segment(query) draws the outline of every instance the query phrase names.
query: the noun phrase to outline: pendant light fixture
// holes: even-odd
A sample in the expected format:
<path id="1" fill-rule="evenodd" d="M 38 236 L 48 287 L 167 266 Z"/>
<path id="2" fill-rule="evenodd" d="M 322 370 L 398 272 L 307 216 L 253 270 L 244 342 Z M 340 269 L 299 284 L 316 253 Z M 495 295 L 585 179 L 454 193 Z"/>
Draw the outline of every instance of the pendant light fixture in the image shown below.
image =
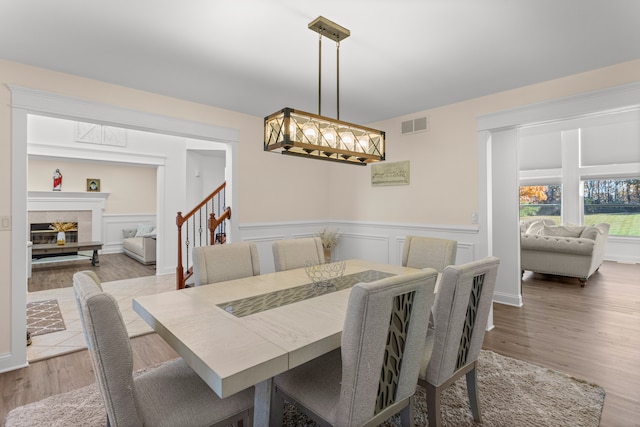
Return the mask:
<path id="1" fill-rule="evenodd" d="M 290 108 L 285 108 L 264 118 L 264 151 L 280 152 L 284 154 L 365 166 L 369 163 L 385 160 L 385 132 L 339 120 L 339 50 L 340 42 L 351 35 L 349 30 L 321 16 L 308 25 L 309 29 L 319 34 L 319 68 L 318 91 L 318 115 Z M 322 40 L 324 36 L 336 42 L 337 62 L 337 119 L 321 116 L 321 86 Z"/>

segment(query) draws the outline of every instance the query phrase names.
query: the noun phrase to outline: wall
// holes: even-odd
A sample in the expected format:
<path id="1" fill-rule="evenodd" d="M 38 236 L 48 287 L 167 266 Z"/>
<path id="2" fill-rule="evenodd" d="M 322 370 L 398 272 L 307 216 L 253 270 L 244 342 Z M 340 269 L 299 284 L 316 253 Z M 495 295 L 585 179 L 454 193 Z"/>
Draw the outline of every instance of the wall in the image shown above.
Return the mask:
<path id="1" fill-rule="evenodd" d="M 99 178 L 101 186 L 100 191 L 110 193 L 106 201 L 104 214 L 155 214 L 156 208 L 156 168 L 95 162 L 55 160 L 40 160 L 30 158 L 28 162 L 28 191 L 51 191 L 53 172 L 59 168 L 63 176 L 63 184 L 61 193 L 68 192 L 86 192 L 86 178 Z M 131 188 L 134 182 L 136 187 Z"/>
<path id="2" fill-rule="evenodd" d="M 188 184 L 186 189 L 187 195 L 187 206 L 194 207 L 215 190 L 225 181 L 225 160 L 224 151 L 214 151 L 192 150 L 187 149 L 187 158 L 186 179 Z"/>

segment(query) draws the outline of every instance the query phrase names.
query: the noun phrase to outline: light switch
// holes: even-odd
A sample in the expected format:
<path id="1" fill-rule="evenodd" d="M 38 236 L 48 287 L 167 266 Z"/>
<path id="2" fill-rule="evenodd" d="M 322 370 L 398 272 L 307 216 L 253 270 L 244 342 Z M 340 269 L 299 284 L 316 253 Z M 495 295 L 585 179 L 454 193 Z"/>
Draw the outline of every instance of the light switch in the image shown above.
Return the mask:
<path id="1" fill-rule="evenodd" d="M 11 228 L 11 220 L 10 216 L 3 216 L 1 217 L 0 218 L 0 230 L 10 230 Z"/>

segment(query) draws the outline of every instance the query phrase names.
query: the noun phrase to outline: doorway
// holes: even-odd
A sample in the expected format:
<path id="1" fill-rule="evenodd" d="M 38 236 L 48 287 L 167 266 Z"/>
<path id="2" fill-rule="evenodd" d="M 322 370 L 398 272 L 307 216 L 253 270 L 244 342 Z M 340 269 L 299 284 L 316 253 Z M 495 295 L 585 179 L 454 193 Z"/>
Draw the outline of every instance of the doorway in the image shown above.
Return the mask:
<path id="1" fill-rule="evenodd" d="M 11 234 L 11 308 L 6 314 L 10 332 L 9 352 L 0 361 L 0 371 L 10 370 L 26 365 L 26 344 L 24 339 L 26 330 L 26 313 L 23 309 L 26 305 L 27 263 L 27 240 L 26 231 L 27 182 L 26 163 L 29 152 L 33 147 L 27 145 L 28 115 L 32 114 L 95 123 L 106 123 L 121 127 L 151 132 L 157 135 L 190 138 L 212 144 L 219 144 L 227 153 L 227 166 L 226 179 L 231 195 L 236 191 L 233 183 L 239 130 L 232 129 L 147 113 L 11 85 L 12 105 L 11 125 L 12 129 L 11 154 L 12 173 Z M 161 235 L 167 235 L 167 231 L 175 227 L 173 214 L 183 208 L 182 199 L 176 195 L 184 195 L 185 173 L 175 169 L 175 164 L 166 161 L 157 165 L 158 198 L 157 202 L 158 230 Z M 162 268 L 157 274 L 169 274 L 174 272 L 177 243 L 167 240 L 158 253 L 157 262 Z M 56 150 L 56 156 L 74 158 L 78 156 L 77 150 L 43 144 L 39 146 L 40 155 L 47 155 Z M 157 156 L 132 153 L 129 157 L 149 166 L 158 160 Z M 236 197 L 229 197 L 228 204 L 232 204 Z M 175 159 L 179 156 L 175 153 L 167 158 Z"/>

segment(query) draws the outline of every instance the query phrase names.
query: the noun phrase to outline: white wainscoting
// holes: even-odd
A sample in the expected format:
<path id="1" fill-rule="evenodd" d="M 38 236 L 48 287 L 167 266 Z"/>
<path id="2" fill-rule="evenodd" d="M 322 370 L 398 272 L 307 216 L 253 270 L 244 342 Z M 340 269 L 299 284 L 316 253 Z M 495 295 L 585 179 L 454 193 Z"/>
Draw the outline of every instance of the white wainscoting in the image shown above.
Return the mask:
<path id="1" fill-rule="evenodd" d="M 156 214 L 105 214 L 103 217 L 103 235 L 102 239 L 103 245 L 102 254 L 122 253 L 123 249 L 122 242 L 123 238 L 122 229 L 136 229 L 139 224 L 156 224 Z"/>
<path id="2" fill-rule="evenodd" d="M 400 265 L 405 237 L 409 235 L 433 237 L 452 239 L 458 241 L 458 247 L 456 263 L 461 264 L 478 259 L 478 226 L 452 226 L 416 224 L 363 223 L 347 221 L 308 221 L 304 222 L 278 223 L 243 224 L 238 226 L 241 241 L 254 241 L 258 248 L 261 274 L 275 271 L 273 260 L 272 243 L 277 240 L 310 237 L 326 228 L 340 231 L 341 239 L 332 253 L 332 258 L 336 260 L 355 258 Z"/>
<path id="3" fill-rule="evenodd" d="M 634 237 L 609 236 L 605 248 L 605 260 L 609 260 L 624 263 L 640 263 L 640 238 Z"/>

